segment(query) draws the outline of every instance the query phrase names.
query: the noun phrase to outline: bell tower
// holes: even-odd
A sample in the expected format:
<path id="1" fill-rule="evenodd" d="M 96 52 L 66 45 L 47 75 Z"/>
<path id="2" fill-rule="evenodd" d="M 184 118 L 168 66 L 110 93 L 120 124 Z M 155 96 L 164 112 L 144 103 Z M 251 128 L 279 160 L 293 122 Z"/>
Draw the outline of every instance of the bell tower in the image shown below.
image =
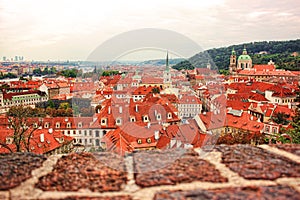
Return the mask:
<path id="1" fill-rule="evenodd" d="M 232 52 L 230 57 L 230 61 L 229 70 L 231 74 L 236 73 L 237 66 L 236 63 L 236 53 L 233 47 Z"/>

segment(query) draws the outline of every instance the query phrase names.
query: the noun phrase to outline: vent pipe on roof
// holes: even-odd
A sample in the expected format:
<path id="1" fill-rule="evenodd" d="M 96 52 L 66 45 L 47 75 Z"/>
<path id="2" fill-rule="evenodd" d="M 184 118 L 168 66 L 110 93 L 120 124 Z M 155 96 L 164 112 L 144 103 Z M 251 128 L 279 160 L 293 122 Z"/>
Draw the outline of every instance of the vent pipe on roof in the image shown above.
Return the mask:
<path id="1" fill-rule="evenodd" d="M 42 134 L 44 133 L 40 134 L 40 142 L 44 142 L 44 134 Z"/>

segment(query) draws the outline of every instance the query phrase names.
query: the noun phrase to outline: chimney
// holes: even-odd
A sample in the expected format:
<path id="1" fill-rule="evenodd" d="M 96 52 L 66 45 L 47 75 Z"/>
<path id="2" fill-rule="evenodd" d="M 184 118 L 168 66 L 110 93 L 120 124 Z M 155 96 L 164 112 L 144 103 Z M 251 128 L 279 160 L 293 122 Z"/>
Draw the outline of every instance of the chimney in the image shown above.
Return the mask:
<path id="1" fill-rule="evenodd" d="M 48 131 L 51 135 L 53 133 L 53 129 L 51 128 L 49 128 Z"/>
<path id="2" fill-rule="evenodd" d="M 119 108 L 119 112 L 121 115 L 122 111 L 122 106 L 120 106 Z"/>
<path id="3" fill-rule="evenodd" d="M 42 134 L 44 133 L 40 134 L 40 142 L 44 142 L 44 134 Z"/>
<path id="4" fill-rule="evenodd" d="M 149 121 L 147 124 L 147 125 L 148 130 L 151 126 L 151 123 Z"/>
<path id="5" fill-rule="evenodd" d="M 155 140 L 158 140 L 160 138 L 159 131 L 154 131 L 154 136 Z"/>
<path id="6" fill-rule="evenodd" d="M 136 103 L 135 107 L 135 111 L 138 112 L 138 105 Z"/>
<path id="7" fill-rule="evenodd" d="M 108 114 L 111 114 L 111 107 L 109 105 L 108 110 Z"/>
<path id="8" fill-rule="evenodd" d="M 251 115 L 250 120 L 253 121 L 253 116 L 252 117 Z"/>

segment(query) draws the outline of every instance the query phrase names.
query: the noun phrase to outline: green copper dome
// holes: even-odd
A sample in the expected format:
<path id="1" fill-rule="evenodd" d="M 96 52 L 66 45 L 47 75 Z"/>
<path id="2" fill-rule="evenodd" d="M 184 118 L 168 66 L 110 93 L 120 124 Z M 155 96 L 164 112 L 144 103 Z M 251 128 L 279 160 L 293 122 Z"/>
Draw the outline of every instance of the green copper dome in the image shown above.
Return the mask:
<path id="1" fill-rule="evenodd" d="M 238 58 L 238 60 L 252 60 L 250 56 L 248 55 L 240 55 Z"/>
<path id="2" fill-rule="evenodd" d="M 239 56 L 238 59 L 239 60 L 251 60 L 251 58 L 247 53 L 247 51 L 245 47 L 244 48 L 242 53 L 243 54 Z"/>

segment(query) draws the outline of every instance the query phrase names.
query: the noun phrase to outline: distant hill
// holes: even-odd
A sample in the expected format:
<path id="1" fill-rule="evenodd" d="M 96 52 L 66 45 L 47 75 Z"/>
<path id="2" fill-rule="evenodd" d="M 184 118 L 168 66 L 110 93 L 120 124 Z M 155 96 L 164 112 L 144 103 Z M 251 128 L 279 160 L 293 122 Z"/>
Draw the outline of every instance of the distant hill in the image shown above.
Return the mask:
<path id="1" fill-rule="evenodd" d="M 280 68 L 290 70 L 300 70 L 300 55 L 292 56 L 291 54 L 295 52 L 300 53 L 300 39 L 295 40 L 285 41 L 271 41 L 255 42 L 233 45 L 228 47 L 216 48 L 210 49 L 199 53 L 195 55 L 188 60 L 190 64 L 186 61 L 183 61 L 173 66 L 174 69 L 190 68 L 191 65 L 200 68 L 206 67 L 209 61 L 213 68 L 218 69 L 228 69 L 229 63 L 229 58 L 231 54 L 232 49 L 234 48 L 236 52 L 237 56 L 241 55 L 244 47 L 245 46 L 249 55 L 250 55 L 254 64 L 267 64 L 271 60 L 276 63 L 277 68 Z"/>
<path id="2" fill-rule="evenodd" d="M 142 65 L 151 65 L 156 66 L 165 65 L 166 63 L 166 59 L 158 59 L 154 60 L 151 60 L 143 61 L 137 64 Z M 169 59 L 169 64 L 171 65 L 175 65 L 185 60 L 182 58 L 172 58 L 174 59 Z"/>

